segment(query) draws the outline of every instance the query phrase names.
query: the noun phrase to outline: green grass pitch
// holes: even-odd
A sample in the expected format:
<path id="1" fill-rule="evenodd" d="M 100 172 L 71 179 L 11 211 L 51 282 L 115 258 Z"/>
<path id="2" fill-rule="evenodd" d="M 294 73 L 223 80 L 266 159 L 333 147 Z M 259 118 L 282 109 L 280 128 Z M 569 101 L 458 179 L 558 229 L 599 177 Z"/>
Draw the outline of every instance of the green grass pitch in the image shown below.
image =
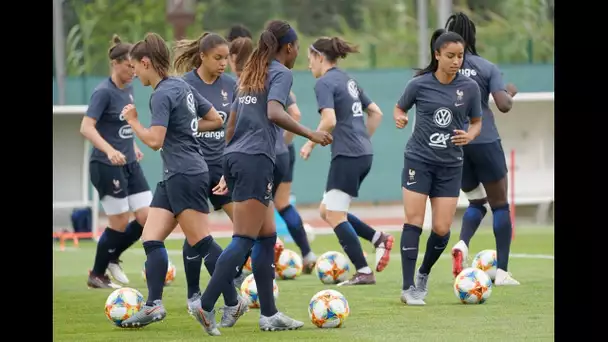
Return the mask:
<path id="1" fill-rule="evenodd" d="M 306 323 L 299 331 L 273 332 L 261 332 L 258 328 L 259 310 L 251 310 L 241 318 L 235 327 L 221 329 L 222 335 L 215 339 L 231 341 L 266 341 L 285 340 L 310 341 L 440 341 L 554 341 L 554 262 L 553 258 L 554 232 L 552 227 L 520 227 L 512 246 L 509 268 L 515 278 L 523 284 L 518 287 L 495 287 L 489 300 L 483 305 L 464 305 L 459 303 L 452 290 L 451 261 L 447 249 L 431 272 L 429 294 L 424 307 L 407 307 L 400 302 L 401 278 L 400 258 L 398 249 L 400 233 L 395 231 L 396 244 L 389 267 L 383 272 L 377 274 L 377 286 L 339 287 L 323 285 L 314 275 L 302 275 L 294 281 L 278 281 L 279 291 L 278 308 L 287 314 Z M 163 301 L 168 313 L 166 320 L 141 329 L 129 330 L 115 327 L 105 317 L 103 307 L 110 290 L 88 290 L 86 284 L 86 275 L 93 262 L 95 246 L 93 242 L 82 242 L 79 248 L 60 252 L 55 245 L 54 262 L 53 336 L 55 341 L 164 341 L 199 341 L 210 338 L 186 311 L 186 293 L 181 252 L 182 240 L 167 241 L 170 260 L 176 265 L 178 273 L 174 283 L 165 288 Z M 351 314 L 341 329 L 318 329 L 309 322 L 307 311 L 307 305 L 312 295 L 325 288 L 335 288 L 346 296 L 351 309 Z M 123 265 L 131 281 L 129 285 L 147 295 L 147 289 L 141 273 L 145 257 L 141 244 L 137 243 L 122 255 Z M 470 256 L 483 249 L 495 249 L 495 244 L 491 228 L 482 227 L 472 241 Z M 318 235 L 311 246 L 317 255 L 330 250 L 342 251 L 334 235 Z M 368 253 L 368 259 L 372 264 L 374 256 L 370 242 L 362 241 L 362 245 Z M 200 285 L 203 289 L 209 278 L 203 266 Z M 453 230 L 449 248 L 457 241 L 458 232 Z M 424 232 L 420 246 L 424 250 L 428 233 Z M 218 239 L 219 244 L 226 246 L 228 239 Z M 285 247 L 300 252 L 292 243 Z M 224 305 L 221 297 L 217 305 Z"/>

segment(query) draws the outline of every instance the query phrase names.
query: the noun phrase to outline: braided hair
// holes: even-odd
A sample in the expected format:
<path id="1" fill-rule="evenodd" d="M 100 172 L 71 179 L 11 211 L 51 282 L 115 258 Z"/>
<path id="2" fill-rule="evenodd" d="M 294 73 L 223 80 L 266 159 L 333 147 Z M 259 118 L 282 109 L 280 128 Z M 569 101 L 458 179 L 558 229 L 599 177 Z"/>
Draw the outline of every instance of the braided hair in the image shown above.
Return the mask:
<path id="1" fill-rule="evenodd" d="M 450 16 L 447 21 L 445 27 L 446 31 L 452 31 L 459 34 L 463 38 L 465 42 L 465 50 L 469 52 L 474 55 L 478 55 L 475 44 L 476 42 L 476 29 L 475 25 L 465 13 L 459 12 Z"/>

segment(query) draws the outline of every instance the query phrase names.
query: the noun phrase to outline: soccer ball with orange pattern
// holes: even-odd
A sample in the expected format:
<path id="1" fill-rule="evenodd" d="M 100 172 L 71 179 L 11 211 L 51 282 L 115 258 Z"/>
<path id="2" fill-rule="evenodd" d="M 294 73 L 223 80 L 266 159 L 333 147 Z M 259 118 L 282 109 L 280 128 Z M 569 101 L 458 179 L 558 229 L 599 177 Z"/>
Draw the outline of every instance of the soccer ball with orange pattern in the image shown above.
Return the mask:
<path id="1" fill-rule="evenodd" d="M 464 304 L 482 304 L 489 298 L 492 292 L 492 282 L 488 275 L 483 270 L 471 267 L 463 270 L 456 278 L 454 282 L 454 292 L 457 298 Z"/>
<path id="2" fill-rule="evenodd" d="M 488 249 L 489 250 L 483 250 L 476 254 L 472 261 L 471 267 L 477 268 L 487 273 L 487 274 L 493 282 L 496 276 L 497 264 L 497 258 L 496 251 Z"/>
<path id="3" fill-rule="evenodd" d="M 335 251 L 330 251 L 323 254 L 317 259 L 315 268 L 317 276 L 323 284 L 336 284 L 346 280 L 350 269 L 349 261 L 342 253 Z"/>
<path id="4" fill-rule="evenodd" d="M 249 308 L 259 308 L 260 302 L 259 304 L 259 299 L 258 295 L 257 288 L 253 274 L 251 274 L 245 278 L 241 286 L 240 292 L 243 298 L 247 299 Z M 275 300 L 278 298 L 279 292 L 278 286 L 275 280 L 273 278 L 273 293 Z"/>
<path id="5" fill-rule="evenodd" d="M 175 279 L 176 275 L 176 268 L 174 264 L 173 263 L 169 261 L 168 264 L 168 268 L 165 279 L 165 286 L 167 286 L 171 284 Z M 146 269 L 145 264 L 144 262 L 144 267 L 142 271 L 142 274 L 144 281 L 147 281 L 146 276 Z"/>
<path id="6" fill-rule="evenodd" d="M 319 328 L 340 328 L 350 313 L 350 309 L 346 298 L 338 291 L 327 289 L 329 290 L 323 290 L 314 295 L 309 303 L 308 312 L 312 323 Z"/>
<path id="7" fill-rule="evenodd" d="M 143 295 L 138 291 L 132 288 L 124 287 L 114 290 L 108 297 L 105 304 L 105 315 L 112 323 L 120 327 L 122 322 L 132 316 L 140 310 L 145 303 Z"/>
<path id="8" fill-rule="evenodd" d="M 281 254 L 278 261 L 275 266 L 276 278 L 285 280 L 290 279 L 294 279 L 301 274 L 303 267 L 303 261 L 301 257 L 295 252 L 286 248 Z"/>

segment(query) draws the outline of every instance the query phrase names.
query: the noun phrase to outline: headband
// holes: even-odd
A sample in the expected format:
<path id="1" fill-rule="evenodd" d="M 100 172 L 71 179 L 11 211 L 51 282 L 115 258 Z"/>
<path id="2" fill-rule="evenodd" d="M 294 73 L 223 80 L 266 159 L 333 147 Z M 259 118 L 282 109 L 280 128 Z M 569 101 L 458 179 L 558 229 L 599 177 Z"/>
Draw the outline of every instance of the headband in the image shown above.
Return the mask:
<path id="1" fill-rule="evenodd" d="M 311 44 L 309 47 L 310 50 L 318 54 L 319 55 L 324 56 L 326 55 L 317 49 Z"/>
<path id="2" fill-rule="evenodd" d="M 284 35 L 279 39 L 278 40 L 279 45 L 282 46 L 287 44 L 292 43 L 298 40 L 297 34 L 293 28 L 291 27 L 290 27 L 287 33 Z"/>

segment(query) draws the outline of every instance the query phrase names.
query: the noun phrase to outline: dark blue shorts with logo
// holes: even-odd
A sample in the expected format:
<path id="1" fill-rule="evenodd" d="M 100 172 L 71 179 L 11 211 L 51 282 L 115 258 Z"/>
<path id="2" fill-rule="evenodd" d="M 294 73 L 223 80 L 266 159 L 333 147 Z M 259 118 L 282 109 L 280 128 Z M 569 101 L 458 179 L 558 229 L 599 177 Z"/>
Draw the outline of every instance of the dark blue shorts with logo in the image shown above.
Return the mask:
<path id="1" fill-rule="evenodd" d="M 255 199 L 267 206 L 272 199 L 274 183 L 274 175 L 275 165 L 268 156 L 261 154 L 252 155 L 238 152 L 234 152 L 224 155 L 224 176 L 229 190 L 230 196 L 233 202 L 241 202 L 252 199 Z"/>
<path id="2" fill-rule="evenodd" d="M 408 158 L 407 155 L 404 159 L 404 167 L 402 171 L 402 187 L 410 191 L 427 195 L 431 198 L 440 197 L 459 197 L 462 174 L 462 167 L 448 167 L 431 164 L 416 159 Z"/>
<path id="3" fill-rule="evenodd" d="M 92 161 L 89 165 L 90 178 L 93 185 L 99 194 L 99 198 L 103 199 L 106 196 L 117 198 L 124 198 L 128 196 L 151 190 L 149 186 L 139 162 L 133 162 L 123 165 L 111 165 L 96 161 Z"/>
<path id="4" fill-rule="evenodd" d="M 161 208 L 170 211 L 176 216 L 188 208 L 203 213 L 209 213 L 209 207 L 207 194 L 209 190 L 209 172 L 202 173 L 190 175 L 182 174 L 175 174 L 166 180 L 160 181 L 157 185 L 150 207 Z"/>

